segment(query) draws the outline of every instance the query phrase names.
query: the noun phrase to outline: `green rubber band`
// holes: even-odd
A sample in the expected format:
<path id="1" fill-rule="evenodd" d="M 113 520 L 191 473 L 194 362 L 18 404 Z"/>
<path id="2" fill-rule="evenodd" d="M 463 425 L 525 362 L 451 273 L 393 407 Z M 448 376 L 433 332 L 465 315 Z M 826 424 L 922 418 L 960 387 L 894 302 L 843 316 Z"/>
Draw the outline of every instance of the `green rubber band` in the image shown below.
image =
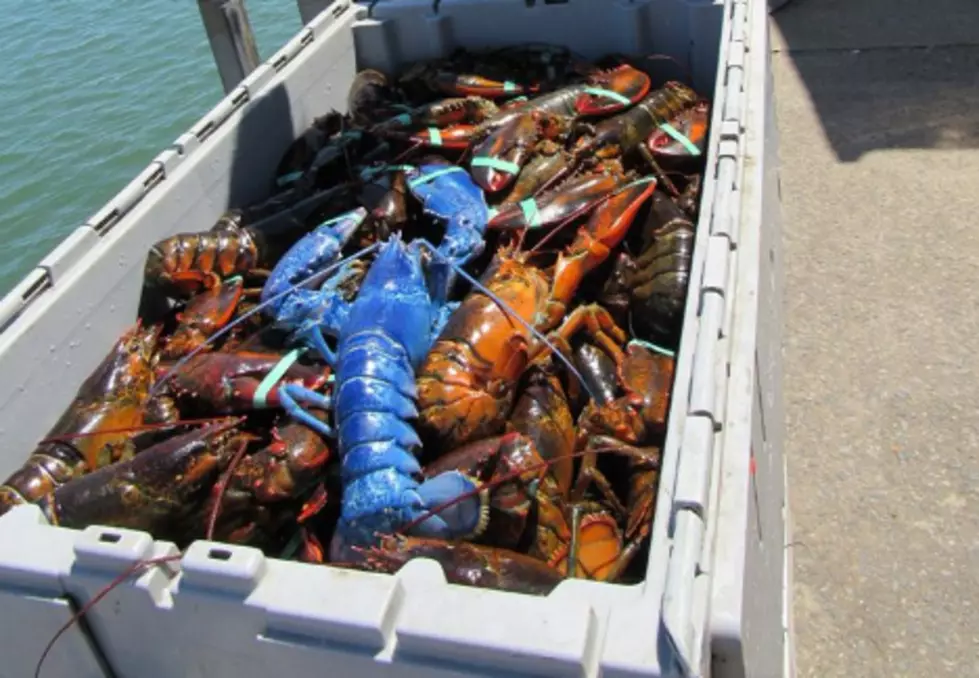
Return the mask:
<path id="1" fill-rule="evenodd" d="M 536 228 L 541 225 L 540 216 L 538 209 L 536 199 L 530 198 L 522 201 L 518 204 L 524 216 L 529 228 Z"/>
<path id="2" fill-rule="evenodd" d="M 601 88 L 587 87 L 583 91 L 588 94 L 598 97 L 608 98 L 623 105 L 631 105 L 631 99 L 613 91 Z"/>
<path id="3" fill-rule="evenodd" d="M 701 155 L 701 150 L 687 137 L 675 128 L 670 123 L 664 123 L 658 126 L 675 140 L 681 143 L 692 155 L 697 156 Z"/>
<path id="4" fill-rule="evenodd" d="M 471 167 L 488 167 L 508 174 L 515 175 L 520 174 L 521 167 L 515 163 L 496 158 L 481 156 L 475 156 L 471 162 Z"/>
<path id="5" fill-rule="evenodd" d="M 401 171 L 407 172 L 415 169 L 415 167 L 408 165 L 387 165 L 379 167 L 367 167 L 362 170 L 360 175 L 362 180 L 367 180 L 377 175 L 385 173 L 391 173 Z"/>
<path id="6" fill-rule="evenodd" d="M 240 275 L 235 275 L 224 279 L 223 284 L 242 282 L 244 278 Z"/>
<path id="7" fill-rule="evenodd" d="M 408 182 L 409 186 L 413 188 L 422 184 L 430 182 L 444 175 L 455 172 L 465 172 L 465 170 L 458 166 L 450 166 L 432 173 L 413 179 Z"/>
<path id="8" fill-rule="evenodd" d="M 428 131 L 430 139 L 430 143 L 434 146 L 442 146 L 442 137 L 439 129 L 435 127 L 429 127 L 427 131 Z"/>
<path id="9" fill-rule="evenodd" d="M 412 120 L 412 116 L 407 113 L 402 113 L 392 118 L 393 121 L 401 123 L 402 125 L 406 125 L 410 124 Z"/>
<path id="10" fill-rule="evenodd" d="M 504 92 L 510 92 L 517 91 L 518 87 L 517 84 L 511 81 L 505 81 L 503 84 L 503 88 Z"/>
<path id="11" fill-rule="evenodd" d="M 636 180 L 620 188 L 617 192 L 621 192 L 627 190 L 632 187 L 642 184 L 650 183 L 656 181 L 656 176 L 648 176 Z"/>
<path id="12" fill-rule="evenodd" d="M 278 178 L 276 181 L 277 186 L 280 187 L 292 183 L 300 178 L 303 174 L 302 170 L 299 170 L 289 173 Z"/>
<path id="13" fill-rule="evenodd" d="M 629 345 L 635 344 L 662 355 L 671 358 L 675 358 L 675 352 L 669 350 L 654 344 L 650 342 L 638 339 L 632 339 L 629 343 Z"/>
<path id="14" fill-rule="evenodd" d="M 499 208 L 492 207 L 487 209 L 487 221 L 490 221 L 496 217 L 499 213 Z"/>
<path id="15" fill-rule="evenodd" d="M 282 357 L 278 363 L 273 367 L 259 385 L 253 397 L 253 407 L 256 409 L 264 409 L 268 407 L 267 402 L 268 395 L 271 391 L 283 377 L 291 366 L 297 361 L 303 351 L 302 349 L 295 349 Z"/>

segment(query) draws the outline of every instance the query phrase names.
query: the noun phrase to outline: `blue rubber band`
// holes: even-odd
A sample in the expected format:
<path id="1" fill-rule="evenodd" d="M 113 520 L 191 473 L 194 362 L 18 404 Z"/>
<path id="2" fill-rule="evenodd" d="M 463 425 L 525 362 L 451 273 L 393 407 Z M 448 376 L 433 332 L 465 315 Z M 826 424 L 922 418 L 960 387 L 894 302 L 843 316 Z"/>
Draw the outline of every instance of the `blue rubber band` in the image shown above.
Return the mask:
<path id="1" fill-rule="evenodd" d="M 276 183 L 278 187 L 281 187 L 294 182 L 300 178 L 303 174 L 303 171 L 299 170 L 289 173 L 277 178 Z"/>
<path id="2" fill-rule="evenodd" d="M 271 391 L 285 375 L 289 369 L 298 359 L 303 352 L 303 349 L 294 349 L 280 359 L 280 360 L 266 376 L 259 385 L 253 397 L 253 407 L 256 409 L 264 409 L 268 407 L 267 402 L 268 395 Z"/>
<path id="3" fill-rule="evenodd" d="M 608 98 L 623 105 L 631 105 L 631 99 L 613 91 L 601 88 L 587 87 L 583 91 L 588 94 L 598 97 Z"/>
<path id="4" fill-rule="evenodd" d="M 697 156 L 701 155 L 701 150 L 687 137 L 675 128 L 670 123 L 664 123 L 658 126 L 671 137 L 682 144 L 692 155 Z"/>
<path id="5" fill-rule="evenodd" d="M 442 139 L 441 134 L 439 129 L 435 127 L 429 127 L 427 130 L 429 134 L 430 143 L 434 146 L 442 146 Z"/>
<path id="6" fill-rule="evenodd" d="M 450 166 L 443 169 L 416 178 L 409 181 L 408 183 L 411 188 L 430 182 L 444 175 L 455 172 L 465 172 L 464 168 L 457 166 Z"/>
<path id="7" fill-rule="evenodd" d="M 635 344 L 645 348 L 655 353 L 657 353 L 670 358 L 675 358 L 675 352 L 669 350 L 654 344 L 650 342 L 638 339 L 632 339 L 629 343 L 629 345 Z"/>
<path id="8" fill-rule="evenodd" d="M 531 198 L 521 201 L 518 205 L 522 211 L 529 228 L 536 228 L 540 226 L 541 222 L 536 200 Z"/>
<path id="9" fill-rule="evenodd" d="M 475 156 L 471 162 L 471 167 L 488 167 L 508 174 L 515 175 L 520 174 L 521 167 L 515 163 L 496 158 L 481 156 Z"/>

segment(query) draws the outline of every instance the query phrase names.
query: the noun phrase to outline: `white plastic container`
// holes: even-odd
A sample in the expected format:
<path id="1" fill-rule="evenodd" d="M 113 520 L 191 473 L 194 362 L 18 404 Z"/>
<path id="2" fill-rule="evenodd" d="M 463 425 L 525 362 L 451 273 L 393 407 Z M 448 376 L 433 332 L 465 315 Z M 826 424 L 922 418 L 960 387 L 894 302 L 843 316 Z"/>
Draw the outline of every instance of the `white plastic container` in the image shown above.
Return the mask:
<path id="1" fill-rule="evenodd" d="M 357 68 L 390 70 L 464 46 L 475 48 L 526 42 L 559 42 L 591 58 L 608 52 L 667 53 L 689 67 L 697 90 L 713 94 L 713 117 L 702 206 L 646 581 L 633 587 L 569 580 L 544 598 L 447 585 L 436 563 L 415 560 L 394 577 L 273 560 L 254 549 L 207 542 L 194 543 L 176 564 L 155 567 L 109 594 L 56 647 L 42 676 L 100 676 L 102 654 L 115 676 L 266 678 L 270 675 L 391 676 L 525 675 L 636 676 L 697 675 L 774 677 L 789 672 L 784 562 L 784 478 L 782 454 L 779 204 L 766 1 L 626 0 L 382 0 L 369 5 L 340 0 L 331 5 L 47 257 L 0 305 L 0 428 L 4 440 L 0 474 L 11 472 L 67 406 L 77 387 L 136 316 L 144 257 L 151 243 L 176 232 L 208 229 L 225 209 L 262 198 L 281 152 L 315 117 L 342 105 Z M 84 604 L 139 558 L 176 553 L 175 548 L 144 533 L 97 527 L 76 531 L 48 527 L 35 507 L 19 507 L 0 520 L 0 675 L 27 675 L 72 604 Z"/>

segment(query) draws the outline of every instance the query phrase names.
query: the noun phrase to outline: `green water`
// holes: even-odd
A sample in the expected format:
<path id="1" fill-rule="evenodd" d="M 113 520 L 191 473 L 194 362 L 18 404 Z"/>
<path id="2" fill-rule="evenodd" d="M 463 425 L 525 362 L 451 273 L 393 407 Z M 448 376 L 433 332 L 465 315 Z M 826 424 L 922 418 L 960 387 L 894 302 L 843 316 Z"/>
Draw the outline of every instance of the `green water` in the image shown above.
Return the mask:
<path id="1" fill-rule="evenodd" d="M 224 95 L 195 0 L 48 0 L 32 3 L 15 0 L 0 0 L 0 59 L 4 73 L 0 90 L 0 236 L 4 245 L 0 266 L 0 295 L 4 294 L 67 235 L 79 226 Z M 268 58 L 302 26 L 294 0 L 250 0 L 247 4 L 262 59 Z"/>

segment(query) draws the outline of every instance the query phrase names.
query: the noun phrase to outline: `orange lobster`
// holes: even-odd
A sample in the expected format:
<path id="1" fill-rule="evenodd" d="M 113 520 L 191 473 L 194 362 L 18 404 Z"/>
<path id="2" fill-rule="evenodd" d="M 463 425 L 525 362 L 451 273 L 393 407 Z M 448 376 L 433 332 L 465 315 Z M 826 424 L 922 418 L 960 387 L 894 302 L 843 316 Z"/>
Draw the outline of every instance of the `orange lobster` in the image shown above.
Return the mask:
<path id="1" fill-rule="evenodd" d="M 104 466 L 123 454 L 126 447 L 131 441 L 131 434 L 120 430 L 142 424 L 153 375 L 153 355 L 160 329 L 156 326 L 143 329 L 139 324 L 120 339 L 110 353 L 81 386 L 73 402 L 45 438 L 67 437 L 67 442 L 55 441 L 40 444 L 20 469 L 10 476 L 0 487 L 0 515 L 16 504 L 36 501 L 49 492 L 86 472 Z"/>
<path id="2" fill-rule="evenodd" d="M 534 338 L 528 325 L 540 332 L 554 331 L 559 342 L 586 328 L 600 344 L 621 355 L 615 341 L 622 343 L 626 337 L 603 308 L 593 305 L 579 307 L 569 314 L 565 313 L 585 275 L 605 260 L 611 251 L 624 237 L 640 204 L 652 194 L 655 182 L 630 183 L 594 213 L 567 250 L 561 254 L 551 276 L 528 262 L 529 254 L 502 247 L 484 274 L 483 283 L 492 296 L 474 289 L 452 316 L 417 374 L 419 426 L 435 436 L 448 449 L 498 432 L 512 405 L 516 383 L 531 360 L 548 346 Z"/>

